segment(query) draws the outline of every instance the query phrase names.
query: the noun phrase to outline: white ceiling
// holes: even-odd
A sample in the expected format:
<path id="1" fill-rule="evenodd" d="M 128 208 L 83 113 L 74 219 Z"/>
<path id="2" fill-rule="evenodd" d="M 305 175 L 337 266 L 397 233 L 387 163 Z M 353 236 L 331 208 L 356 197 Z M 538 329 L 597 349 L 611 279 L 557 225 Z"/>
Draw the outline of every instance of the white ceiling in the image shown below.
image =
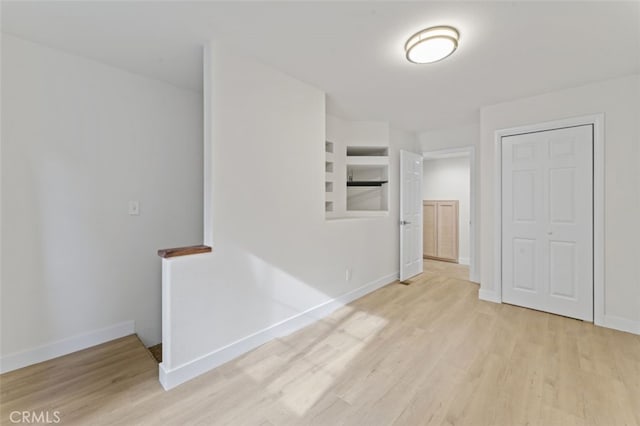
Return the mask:
<path id="1" fill-rule="evenodd" d="M 449 127 L 477 120 L 479 107 L 486 105 L 623 75 L 640 72 L 640 2 L 363 2 L 175 2 L 153 1 L 125 2 L 4 2 L 2 6 L 2 31 L 184 87 L 199 90 L 201 86 L 201 45 L 211 39 L 216 39 L 327 92 L 329 111 L 345 118 L 389 121 L 396 127 L 417 131 Z M 461 31 L 459 50 L 443 62 L 424 65 L 411 64 L 404 59 L 403 45 L 407 37 L 422 28 L 440 24 L 453 25 Z"/>

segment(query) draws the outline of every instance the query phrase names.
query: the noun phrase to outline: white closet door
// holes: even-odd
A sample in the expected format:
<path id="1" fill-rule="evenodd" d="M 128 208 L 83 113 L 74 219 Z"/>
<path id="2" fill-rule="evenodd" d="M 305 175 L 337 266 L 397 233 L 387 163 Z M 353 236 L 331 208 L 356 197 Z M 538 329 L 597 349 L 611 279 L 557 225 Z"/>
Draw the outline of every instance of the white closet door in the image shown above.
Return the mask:
<path id="1" fill-rule="evenodd" d="M 589 321 L 593 319 L 593 129 L 591 125 L 580 126 L 512 136 L 502 137 L 502 298 L 504 302 Z"/>

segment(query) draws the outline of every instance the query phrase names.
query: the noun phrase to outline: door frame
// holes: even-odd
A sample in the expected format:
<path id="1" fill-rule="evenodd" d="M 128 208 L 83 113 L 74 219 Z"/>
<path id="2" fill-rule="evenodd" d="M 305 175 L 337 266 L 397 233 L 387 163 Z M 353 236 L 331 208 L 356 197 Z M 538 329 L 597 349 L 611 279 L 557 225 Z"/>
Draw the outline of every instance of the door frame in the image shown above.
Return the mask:
<path id="1" fill-rule="evenodd" d="M 594 324 L 599 325 L 604 325 L 605 277 L 604 250 L 605 235 L 604 172 L 605 161 L 604 142 L 604 113 L 595 114 L 502 129 L 496 130 L 494 138 L 495 142 L 494 209 L 494 274 L 497 302 L 502 304 L 502 137 L 587 125 L 593 125 L 593 311 Z"/>
<path id="2" fill-rule="evenodd" d="M 469 246 L 469 280 L 476 283 L 480 283 L 480 278 L 478 273 L 478 269 L 476 251 L 476 224 L 478 221 L 476 203 L 477 180 L 476 175 L 476 157 L 474 144 L 455 148 L 435 150 L 423 151 L 422 155 L 424 160 L 442 158 L 443 155 L 462 153 L 468 153 L 470 168 L 470 226 L 469 231 L 470 237 Z M 424 174 L 424 165 L 423 167 L 423 176 Z"/>

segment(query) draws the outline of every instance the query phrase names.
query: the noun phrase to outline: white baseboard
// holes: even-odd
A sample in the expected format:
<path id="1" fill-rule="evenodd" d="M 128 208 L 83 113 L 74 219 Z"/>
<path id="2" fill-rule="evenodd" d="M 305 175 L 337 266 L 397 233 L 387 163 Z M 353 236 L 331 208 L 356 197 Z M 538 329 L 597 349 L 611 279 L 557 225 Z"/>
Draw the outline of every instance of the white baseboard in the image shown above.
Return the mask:
<path id="1" fill-rule="evenodd" d="M 0 360 L 0 373 L 4 373 L 65 355 L 135 333 L 135 321 L 126 321 L 111 326 L 78 335 L 44 345 L 28 350 L 3 356 Z"/>
<path id="2" fill-rule="evenodd" d="M 605 314 L 603 318 L 602 324 L 598 324 L 604 327 L 626 332 L 638 335 L 640 335 L 640 321 L 636 321 L 624 318 L 608 315 Z"/>
<path id="3" fill-rule="evenodd" d="M 466 257 L 464 258 L 460 257 L 458 260 L 458 263 L 462 265 L 470 265 L 470 258 Z"/>
<path id="4" fill-rule="evenodd" d="M 275 338 L 285 336 L 305 327 L 328 315 L 339 308 L 380 288 L 397 280 L 399 276 L 397 272 L 383 277 L 296 315 L 236 341 L 183 365 L 176 367 L 171 370 L 166 369 L 164 363 L 160 363 L 159 374 L 159 379 L 165 390 L 171 389 L 210 370 L 230 361 L 251 350 Z"/>
<path id="5" fill-rule="evenodd" d="M 636 321 L 611 315 L 604 315 L 601 320 L 595 317 L 594 323 L 595 325 L 616 330 L 630 333 L 640 335 L 640 321 Z M 482 300 L 497 303 L 502 303 L 500 295 L 492 290 L 480 289 L 479 292 L 479 299 Z"/>
<path id="6" fill-rule="evenodd" d="M 491 302 L 496 303 L 502 303 L 502 300 L 500 295 L 496 292 L 491 290 L 484 289 L 480 288 L 482 289 L 479 289 L 479 299 L 482 300 Z"/>
<path id="7" fill-rule="evenodd" d="M 594 322 L 595 325 L 630 333 L 640 335 L 640 321 L 636 321 L 611 315 L 604 315 L 601 322 L 597 318 Z M 501 297 L 496 292 L 484 289 L 479 289 L 479 299 L 486 301 L 497 303 L 502 303 Z"/>

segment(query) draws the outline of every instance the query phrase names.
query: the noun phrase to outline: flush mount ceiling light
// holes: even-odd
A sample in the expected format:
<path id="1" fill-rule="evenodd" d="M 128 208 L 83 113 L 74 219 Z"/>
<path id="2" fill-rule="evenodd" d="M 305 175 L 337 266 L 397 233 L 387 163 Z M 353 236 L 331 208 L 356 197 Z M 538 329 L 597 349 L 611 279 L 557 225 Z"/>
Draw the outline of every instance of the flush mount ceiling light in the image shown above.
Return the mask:
<path id="1" fill-rule="evenodd" d="M 414 63 L 421 64 L 436 62 L 445 58 L 452 54 L 456 49 L 458 45 L 459 33 L 456 29 L 450 26 L 435 26 L 420 31 L 410 37 L 405 45 L 405 51 L 407 60 Z"/>

